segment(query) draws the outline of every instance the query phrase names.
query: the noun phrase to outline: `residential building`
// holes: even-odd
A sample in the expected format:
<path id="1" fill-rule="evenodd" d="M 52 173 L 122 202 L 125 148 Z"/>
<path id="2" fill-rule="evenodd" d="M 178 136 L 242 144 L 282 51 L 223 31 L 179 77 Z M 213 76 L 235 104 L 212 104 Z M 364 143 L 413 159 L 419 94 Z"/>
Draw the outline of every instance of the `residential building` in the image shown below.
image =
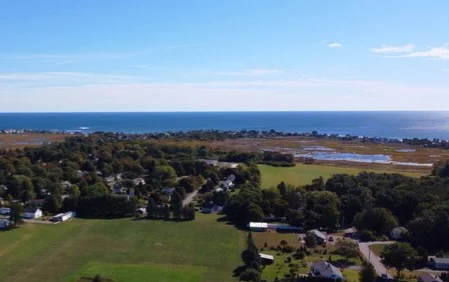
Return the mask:
<path id="1" fill-rule="evenodd" d="M 349 228 L 344 230 L 344 236 L 348 238 L 354 238 L 356 237 L 357 229 L 353 227 Z"/>
<path id="2" fill-rule="evenodd" d="M 395 227 L 390 233 L 390 237 L 394 240 L 399 240 L 403 239 L 404 234 L 406 234 L 408 232 L 406 228 L 404 227 Z"/>
<path id="3" fill-rule="evenodd" d="M 145 208 L 140 208 L 136 210 L 137 215 L 138 215 L 142 217 L 147 215 L 147 209 Z"/>
<path id="4" fill-rule="evenodd" d="M 10 226 L 10 221 L 7 219 L 0 219 L 0 229 L 4 229 L 8 228 L 9 224 Z"/>
<path id="5" fill-rule="evenodd" d="M 134 185 L 136 186 L 141 185 L 145 185 L 146 183 L 144 179 L 142 178 L 136 178 L 132 180 Z"/>
<path id="6" fill-rule="evenodd" d="M 327 262 L 321 261 L 320 261 L 313 263 L 311 275 L 330 279 L 337 280 L 344 280 L 344 277 L 339 268 L 338 268 L 331 264 Z"/>
<path id="7" fill-rule="evenodd" d="M 433 258 L 429 258 L 429 266 L 434 269 L 443 270 L 449 270 L 449 258 L 445 258 L 431 257 Z"/>
<path id="8" fill-rule="evenodd" d="M 43 211 L 38 208 L 27 208 L 24 213 L 23 216 L 23 218 L 30 219 L 34 219 L 39 218 L 43 216 Z"/>
<path id="9" fill-rule="evenodd" d="M 173 194 L 176 189 L 177 188 L 171 187 L 166 187 L 162 189 L 162 194 L 164 194 L 170 196 Z"/>
<path id="10" fill-rule="evenodd" d="M 426 272 L 420 273 L 418 281 L 421 282 L 443 282 L 442 279 L 437 276 L 437 275 Z"/>
<path id="11" fill-rule="evenodd" d="M 75 212 L 67 212 L 65 213 L 61 213 L 54 216 L 51 220 L 51 221 L 56 222 L 62 222 L 66 221 L 75 216 Z"/>
<path id="12" fill-rule="evenodd" d="M 0 215 L 9 215 L 11 211 L 10 208 L 5 207 L 1 207 L 3 208 L 0 208 Z"/>
<path id="13" fill-rule="evenodd" d="M 327 239 L 326 235 L 323 233 L 315 229 L 308 231 L 311 233 L 316 237 L 317 243 L 321 245 L 322 244 L 326 243 Z"/>

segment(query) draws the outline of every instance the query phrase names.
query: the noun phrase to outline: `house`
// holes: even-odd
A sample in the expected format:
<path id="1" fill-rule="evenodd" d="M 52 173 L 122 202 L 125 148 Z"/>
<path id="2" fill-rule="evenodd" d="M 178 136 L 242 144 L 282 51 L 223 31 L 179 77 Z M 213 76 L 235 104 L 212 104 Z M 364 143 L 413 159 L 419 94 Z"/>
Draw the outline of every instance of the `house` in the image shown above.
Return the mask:
<path id="1" fill-rule="evenodd" d="M 28 219 L 34 219 L 39 218 L 43 216 L 43 211 L 37 208 L 27 208 L 24 213 L 22 217 Z"/>
<path id="2" fill-rule="evenodd" d="M 162 194 L 164 194 L 170 196 L 173 194 L 176 189 L 177 188 L 170 187 L 166 187 L 162 189 Z"/>
<path id="3" fill-rule="evenodd" d="M 267 231 L 268 228 L 268 224 L 264 222 L 250 222 L 248 226 L 251 231 L 263 232 Z"/>
<path id="4" fill-rule="evenodd" d="M 5 207 L 1 207 L 3 208 L 0 208 L 0 215 L 9 215 L 11 211 L 10 208 Z"/>
<path id="5" fill-rule="evenodd" d="M 7 219 L 0 219 L 0 229 L 4 229 L 8 228 L 9 224 L 10 226 L 10 221 Z"/>
<path id="6" fill-rule="evenodd" d="M 216 187 L 215 192 L 220 193 L 220 192 L 224 192 L 224 189 L 222 188 L 217 188 Z"/>
<path id="7" fill-rule="evenodd" d="M 420 273 L 418 281 L 421 282 L 443 282 L 437 275 L 426 272 Z"/>
<path id="8" fill-rule="evenodd" d="M 117 194 L 126 194 L 127 190 L 123 185 L 122 183 L 118 182 L 117 182 L 113 185 L 113 189 L 112 187 L 114 193 Z"/>
<path id="9" fill-rule="evenodd" d="M 132 180 L 134 185 L 136 186 L 141 185 L 145 185 L 146 183 L 144 179 L 142 178 L 136 178 Z"/>
<path id="10" fill-rule="evenodd" d="M 348 238 L 354 238 L 356 237 L 357 229 L 353 227 L 349 228 L 344 230 L 344 236 Z"/>
<path id="11" fill-rule="evenodd" d="M 145 208 L 139 208 L 138 210 L 137 208 L 136 214 L 142 217 L 147 215 L 147 209 Z"/>
<path id="12" fill-rule="evenodd" d="M 429 266 L 434 269 L 445 270 L 449 270 L 449 258 L 443 258 L 433 257 L 429 259 Z"/>
<path id="13" fill-rule="evenodd" d="M 69 181 L 65 181 L 61 183 L 64 190 L 68 191 L 71 190 L 72 185 Z"/>
<path id="14" fill-rule="evenodd" d="M 311 275 L 330 279 L 337 280 L 344 280 L 344 277 L 341 272 L 340 269 L 331 264 L 327 262 L 321 261 L 320 261 L 313 263 Z"/>
<path id="15" fill-rule="evenodd" d="M 212 212 L 214 205 L 212 202 L 206 202 L 208 203 L 203 203 L 203 205 L 201 207 L 201 212 L 207 214 L 213 213 Z"/>
<path id="16" fill-rule="evenodd" d="M 218 160 L 212 160 L 202 159 L 197 160 L 205 163 L 208 165 L 215 166 L 213 167 L 217 166 L 218 162 Z"/>
<path id="17" fill-rule="evenodd" d="M 265 265 L 272 264 L 274 261 L 274 256 L 260 253 L 259 254 L 262 261 L 262 264 Z"/>
<path id="18" fill-rule="evenodd" d="M 403 239 L 403 236 L 409 231 L 406 228 L 402 227 L 395 227 L 390 233 L 390 237 L 394 240 L 399 240 Z"/>
<path id="19" fill-rule="evenodd" d="M 269 223 L 268 224 L 268 229 L 272 229 L 275 230 L 280 233 L 292 233 L 299 232 L 303 231 L 303 228 L 289 225 L 287 224 Z"/>
<path id="20" fill-rule="evenodd" d="M 327 240 L 327 238 L 325 234 L 315 229 L 314 229 L 310 231 L 308 231 L 316 237 L 317 243 L 321 245 L 322 244 L 324 244 Z"/>

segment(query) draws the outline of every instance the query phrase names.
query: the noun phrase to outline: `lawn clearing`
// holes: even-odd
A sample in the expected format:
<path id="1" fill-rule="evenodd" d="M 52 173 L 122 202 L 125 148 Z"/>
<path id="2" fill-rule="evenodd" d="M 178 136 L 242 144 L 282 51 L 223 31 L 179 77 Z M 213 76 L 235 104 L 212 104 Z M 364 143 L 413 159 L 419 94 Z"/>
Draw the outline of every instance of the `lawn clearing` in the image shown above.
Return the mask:
<path id="1" fill-rule="evenodd" d="M 76 281 L 83 276 L 99 275 L 119 281 L 237 281 L 232 276 L 233 270 L 242 264 L 240 255 L 245 246 L 246 233 L 222 222 L 217 222 L 218 216 L 197 214 L 197 220 L 190 222 L 167 222 L 160 220 L 139 220 L 125 219 L 103 220 L 88 220 L 78 219 L 58 225 L 49 225 L 27 224 L 17 230 L 0 233 L 0 281 Z"/>
<path id="2" fill-rule="evenodd" d="M 418 177 L 425 175 L 423 173 L 413 172 L 404 172 L 392 170 L 387 171 L 385 170 L 369 170 L 351 167 L 343 167 L 319 165 L 309 165 L 297 163 L 295 167 L 274 167 L 266 165 L 258 165 L 262 176 L 262 186 L 265 188 L 276 187 L 279 183 L 283 181 L 287 184 L 298 185 L 298 186 L 310 184 L 312 180 L 322 176 L 325 180 L 336 174 L 346 173 L 349 174 L 357 174 L 362 171 L 366 171 L 378 173 L 402 173 L 409 176 Z"/>
<path id="3" fill-rule="evenodd" d="M 369 248 L 375 255 L 380 257 L 380 255 L 383 250 L 388 244 L 372 244 L 374 245 L 370 245 Z"/>

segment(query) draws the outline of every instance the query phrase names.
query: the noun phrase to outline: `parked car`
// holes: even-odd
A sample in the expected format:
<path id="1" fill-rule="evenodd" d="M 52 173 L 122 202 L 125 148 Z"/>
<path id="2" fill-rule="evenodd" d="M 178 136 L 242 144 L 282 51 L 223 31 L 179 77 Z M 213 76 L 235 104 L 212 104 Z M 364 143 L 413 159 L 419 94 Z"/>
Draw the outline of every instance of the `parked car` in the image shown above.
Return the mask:
<path id="1" fill-rule="evenodd" d="M 334 240 L 334 239 L 331 235 L 328 239 L 329 242 L 333 242 Z"/>

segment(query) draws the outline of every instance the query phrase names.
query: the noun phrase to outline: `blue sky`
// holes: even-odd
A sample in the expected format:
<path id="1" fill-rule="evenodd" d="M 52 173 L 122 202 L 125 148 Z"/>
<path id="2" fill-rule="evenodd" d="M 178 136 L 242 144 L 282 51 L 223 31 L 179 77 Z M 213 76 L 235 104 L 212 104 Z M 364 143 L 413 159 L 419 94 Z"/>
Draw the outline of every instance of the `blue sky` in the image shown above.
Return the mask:
<path id="1" fill-rule="evenodd" d="M 66 1 L 20 1 L 5 1 L 0 10 L 0 112 L 124 111 L 207 111 L 282 110 L 449 110 L 449 23 L 447 16 L 449 1 L 408 1 L 398 0 L 364 1 L 236 0 L 142 1 L 88 0 Z"/>

